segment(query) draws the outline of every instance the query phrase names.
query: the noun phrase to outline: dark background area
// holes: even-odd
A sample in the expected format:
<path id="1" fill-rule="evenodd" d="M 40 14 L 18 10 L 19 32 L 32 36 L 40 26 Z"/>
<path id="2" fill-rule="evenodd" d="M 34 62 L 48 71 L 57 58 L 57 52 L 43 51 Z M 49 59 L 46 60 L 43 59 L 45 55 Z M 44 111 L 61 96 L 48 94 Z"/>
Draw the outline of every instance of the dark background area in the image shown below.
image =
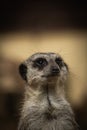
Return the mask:
<path id="1" fill-rule="evenodd" d="M 14 0 L 12 1 L 8 0 L 4 0 L 0 2 L 0 35 L 5 34 L 9 32 L 21 32 L 26 31 L 32 33 L 42 32 L 47 31 L 54 31 L 69 30 L 67 29 L 74 30 L 82 30 L 87 31 L 87 5 L 85 1 L 67 1 L 67 3 L 64 1 L 40 1 L 32 1 L 34 0 L 24 1 Z M 22 96 L 23 91 L 13 92 L 12 93 L 8 92 L 7 93 L 2 91 L 0 93 L 0 102 L 1 106 L 0 111 L 0 129 L 3 130 L 16 130 L 17 128 L 18 121 L 19 117 L 18 105 Z M 86 130 L 87 128 L 87 103 L 84 102 L 82 107 L 78 109 L 74 108 L 75 114 L 76 114 L 76 118 L 81 130 Z M 17 70 L 13 67 L 11 73 L 16 73 Z M 19 75 L 16 75 L 14 79 L 17 81 L 17 76 Z M 16 66 L 14 63 L 10 63 L 10 64 L 14 64 Z M 7 62 L 4 64 L 8 64 Z M 2 86 L 1 82 L 0 85 Z M 87 100 L 86 98 L 85 101 Z"/>
<path id="2" fill-rule="evenodd" d="M 58 31 L 60 29 L 87 29 L 87 5 L 85 1 L 48 1 L 49 0 L 45 1 L 35 1 L 31 0 L 27 1 L 19 0 L 12 1 L 8 0 L 2 0 L 4 1 L 0 2 L 0 32 L 13 31 L 18 31 L 22 30 L 22 31 L 26 30 L 31 31 L 35 31 L 52 30 L 56 30 Z"/>

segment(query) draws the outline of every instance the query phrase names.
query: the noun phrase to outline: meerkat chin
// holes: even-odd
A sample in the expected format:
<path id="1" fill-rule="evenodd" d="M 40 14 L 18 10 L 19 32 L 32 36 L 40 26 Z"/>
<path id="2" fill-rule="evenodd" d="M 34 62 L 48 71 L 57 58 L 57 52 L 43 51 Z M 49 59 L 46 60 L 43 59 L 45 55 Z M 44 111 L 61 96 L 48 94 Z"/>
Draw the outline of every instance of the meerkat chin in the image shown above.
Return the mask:
<path id="1" fill-rule="evenodd" d="M 61 56 L 55 53 L 35 53 L 37 54 L 33 54 L 32 56 L 19 66 L 19 71 L 22 77 L 26 82 L 25 91 L 25 95 L 24 102 L 22 107 L 21 116 L 19 124 L 18 130 L 77 130 L 77 125 L 74 118 L 74 114 L 71 107 L 69 103 L 66 99 L 64 89 L 65 80 L 67 80 L 68 71 L 68 67 L 67 65 L 61 57 Z"/>

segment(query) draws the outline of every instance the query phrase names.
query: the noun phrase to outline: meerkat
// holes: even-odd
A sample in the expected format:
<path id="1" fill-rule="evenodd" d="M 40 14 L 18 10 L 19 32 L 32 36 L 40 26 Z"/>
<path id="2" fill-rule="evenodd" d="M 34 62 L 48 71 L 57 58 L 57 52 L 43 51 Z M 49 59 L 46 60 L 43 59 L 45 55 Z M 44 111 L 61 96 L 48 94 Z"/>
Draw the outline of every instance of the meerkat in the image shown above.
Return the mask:
<path id="1" fill-rule="evenodd" d="M 20 74 L 22 77 L 26 82 L 25 91 L 24 102 L 22 108 L 21 115 L 19 123 L 18 130 L 77 130 L 78 128 L 77 124 L 75 120 L 74 114 L 69 102 L 67 100 L 65 94 L 65 89 L 64 91 L 65 86 L 65 82 L 67 79 L 67 78 L 69 71 L 68 66 L 64 61 L 59 54 L 53 53 L 35 53 L 29 58 L 25 61 L 19 66 L 19 70 Z"/>

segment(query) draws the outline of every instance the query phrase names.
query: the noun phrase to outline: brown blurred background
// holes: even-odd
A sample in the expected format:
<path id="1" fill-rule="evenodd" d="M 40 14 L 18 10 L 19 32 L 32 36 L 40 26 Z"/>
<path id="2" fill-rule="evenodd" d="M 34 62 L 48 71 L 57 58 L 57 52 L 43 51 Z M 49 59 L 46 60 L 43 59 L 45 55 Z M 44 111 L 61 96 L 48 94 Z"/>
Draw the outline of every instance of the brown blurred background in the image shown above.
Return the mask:
<path id="1" fill-rule="evenodd" d="M 87 67 L 87 57 L 86 59 L 87 53 L 87 5 L 85 1 L 76 1 L 71 2 L 71 1 L 67 3 L 63 1 L 59 2 L 46 1 L 35 1 L 31 0 L 27 1 L 17 1 L 3 0 L 0 4 L 0 130 L 17 130 L 22 96 L 24 88 L 24 83 L 19 75 L 18 71 L 18 67 L 21 62 L 27 58 L 32 54 L 39 51 L 48 52 L 55 52 L 60 54 L 64 59 L 69 66 L 70 74 L 68 82 L 66 92 L 67 90 L 67 96 L 74 110 L 76 115 L 76 119 L 79 125 L 81 130 L 87 130 Z"/>

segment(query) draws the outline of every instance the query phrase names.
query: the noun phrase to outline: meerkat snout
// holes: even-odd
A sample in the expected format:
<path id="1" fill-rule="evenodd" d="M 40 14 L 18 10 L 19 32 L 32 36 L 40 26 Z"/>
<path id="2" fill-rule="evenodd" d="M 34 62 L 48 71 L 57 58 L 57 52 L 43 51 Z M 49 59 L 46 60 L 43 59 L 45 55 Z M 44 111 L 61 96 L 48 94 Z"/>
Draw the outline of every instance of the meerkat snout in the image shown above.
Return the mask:
<path id="1" fill-rule="evenodd" d="M 54 75 L 56 75 L 60 73 L 60 69 L 58 67 L 54 66 L 52 66 L 51 69 L 51 73 Z"/>

